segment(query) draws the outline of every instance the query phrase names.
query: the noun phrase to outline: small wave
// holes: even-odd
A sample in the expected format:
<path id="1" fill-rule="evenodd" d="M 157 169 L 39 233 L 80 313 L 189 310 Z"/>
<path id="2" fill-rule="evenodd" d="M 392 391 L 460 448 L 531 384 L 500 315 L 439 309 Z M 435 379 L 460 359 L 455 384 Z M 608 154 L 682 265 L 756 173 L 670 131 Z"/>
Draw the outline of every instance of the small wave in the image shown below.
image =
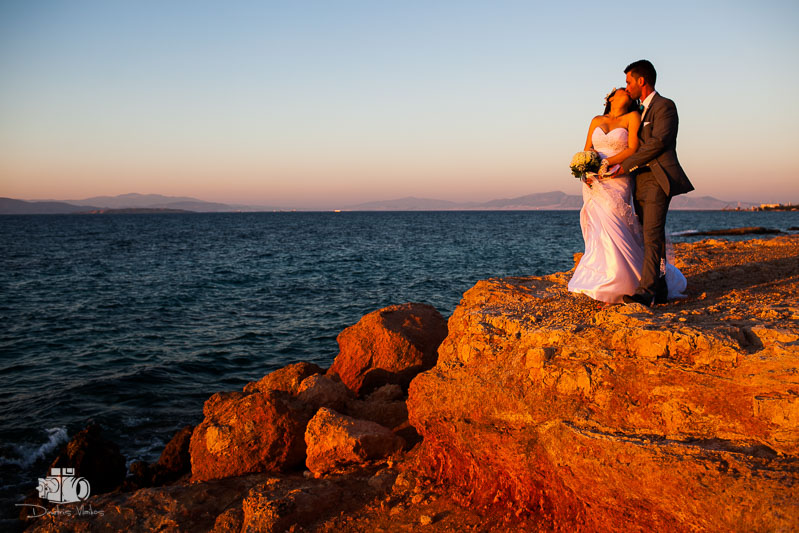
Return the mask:
<path id="1" fill-rule="evenodd" d="M 28 468 L 38 461 L 44 458 L 62 444 L 66 443 L 69 439 L 67 431 L 65 427 L 47 428 L 48 437 L 48 441 L 42 444 L 37 448 L 33 449 L 18 445 L 13 446 L 21 457 L 15 458 L 0 457 L 0 465 L 15 465 L 24 468 Z"/>
<path id="2" fill-rule="evenodd" d="M 673 232 L 668 235 L 672 236 L 686 236 L 695 234 L 699 233 L 699 230 L 695 229 L 690 229 L 688 230 L 681 231 L 675 232 Z"/>
<path id="3" fill-rule="evenodd" d="M 122 421 L 125 427 L 138 427 L 152 420 L 150 417 L 142 416 L 137 416 L 130 415 L 122 417 Z"/>
<path id="4" fill-rule="evenodd" d="M 260 334 L 253 332 L 249 331 L 242 334 L 236 336 L 229 339 L 223 339 L 212 344 L 215 345 L 223 345 L 231 342 L 244 341 L 256 340 L 260 340 L 261 336 Z"/>
<path id="5" fill-rule="evenodd" d="M 163 439 L 154 439 L 147 441 L 138 441 L 132 445 L 132 449 L 126 461 L 126 467 L 129 468 L 132 463 L 136 461 L 154 462 L 158 460 L 165 447 L 166 443 Z"/>

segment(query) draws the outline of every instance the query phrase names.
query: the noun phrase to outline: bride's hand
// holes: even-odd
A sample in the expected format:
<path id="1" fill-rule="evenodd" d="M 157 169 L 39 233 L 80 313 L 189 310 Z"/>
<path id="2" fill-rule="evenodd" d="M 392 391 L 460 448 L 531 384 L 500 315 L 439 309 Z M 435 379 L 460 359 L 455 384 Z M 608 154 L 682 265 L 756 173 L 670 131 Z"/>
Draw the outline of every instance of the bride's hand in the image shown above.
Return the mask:
<path id="1" fill-rule="evenodd" d="M 607 179 L 612 179 L 618 176 L 621 172 L 621 165 L 617 164 L 613 165 L 609 170 L 605 164 L 605 161 L 603 161 L 603 165 L 599 173 L 602 178 Z"/>
<path id="2" fill-rule="evenodd" d="M 612 172 L 606 177 L 611 178 L 615 178 L 619 176 L 623 173 L 623 169 L 619 163 L 612 168 Z"/>

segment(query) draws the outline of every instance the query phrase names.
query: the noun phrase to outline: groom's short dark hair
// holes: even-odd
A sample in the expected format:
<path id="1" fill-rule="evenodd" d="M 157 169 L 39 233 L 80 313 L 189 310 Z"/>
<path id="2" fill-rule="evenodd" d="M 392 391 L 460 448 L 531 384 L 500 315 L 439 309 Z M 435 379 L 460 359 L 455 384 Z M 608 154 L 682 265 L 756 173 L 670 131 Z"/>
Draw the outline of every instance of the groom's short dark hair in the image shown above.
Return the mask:
<path id="1" fill-rule="evenodd" d="M 647 60 L 639 60 L 630 64 L 625 68 L 624 72 L 626 75 L 629 71 L 635 79 L 643 77 L 647 83 L 653 87 L 655 86 L 657 74 L 655 68 L 651 62 Z"/>

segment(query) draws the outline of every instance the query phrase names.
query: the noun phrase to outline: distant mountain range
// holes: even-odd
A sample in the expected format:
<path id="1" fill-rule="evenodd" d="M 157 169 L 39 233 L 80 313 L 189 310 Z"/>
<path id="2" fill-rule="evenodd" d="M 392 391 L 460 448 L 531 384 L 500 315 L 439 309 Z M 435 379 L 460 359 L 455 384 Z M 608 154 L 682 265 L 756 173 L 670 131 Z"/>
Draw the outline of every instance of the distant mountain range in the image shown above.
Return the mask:
<path id="1" fill-rule="evenodd" d="M 233 205 L 202 201 L 195 198 L 134 194 L 115 196 L 100 196 L 82 200 L 56 201 L 27 201 L 0 197 L 0 214 L 8 215 L 21 214 L 131 213 L 140 212 L 192 212 L 287 211 L 292 209 L 257 206 Z M 434 199 L 410 197 L 385 201 L 368 202 L 341 208 L 342 211 L 421 211 L 444 210 L 566 210 L 579 209 L 582 205 L 582 196 L 570 195 L 560 191 L 544 192 L 513 198 L 497 199 L 485 202 L 456 202 Z M 745 202 L 729 202 L 706 196 L 683 195 L 672 199 L 671 209 L 696 210 L 715 210 L 737 208 L 746 209 L 756 204 Z"/>
<path id="2" fill-rule="evenodd" d="M 371 202 L 359 204 L 345 209 L 350 211 L 399 210 L 409 211 L 424 210 L 548 210 L 579 209 L 582 205 L 582 196 L 568 195 L 560 191 L 545 193 L 538 193 L 510 199 L 498 199 L 485 202 L 454 202 L 441 200 L 411 197 L 393 200 Z"/>
<path id="3" fill-rule="evenodd" d="M 66 214 L 82 212 L 88 208 L 62 202 L 51 201 L 31 202 L 7 198 L 0 198 L 0 214 L 7 215 L 34 214 Z"/>
<path id="4" fill-rule="evenodd" d="M 0 214 L 10 215 L 15 214 L 70 214 L 155 213 L 195 212 L 274 211 L 278 208 L 235 205 L 203 201 L 194 198 L 182 197 L 172 197 L 152 194 L 148 195 L 132 193 L 116 196 L 101 196 L 78 200 L 56 201 L 29 201 L 7 198 L 0 198 Z"/>
<path id="5" fill-rule="evenodd" d="M 186 197 L 170 197 L 151 194 L 147 195 L 132 193 L 116 196 L 102 196 L 89 198 L 82 200 L 68 200 L 64 202 L 72 205 L 89 207 L 98 206 L 107 209 L 130 209 L 135 208 L 158 209 L 173 209 L 198 212 L 219 212 L 240 210 L 241 206 L 235 206 L 219 203 L 208 202 Z"/>
<path id="6" fill-rule="evenodd" d="M 359 204 L 345 209 L 355 211 L 369 211 L 378 210 L 383 211 L 402 210 L 406 211 L 425 210 L 564 210 L 581 209 L 583 201 L 581 195 L 569 195 L 560 191 L 554 191 L 545 193 L 537 193 L 514 198 L 497 199 L 486 202 L 467 202 L 459 203 L 433 199 L 410 197 L 386 201 L 378 201 Z M 740 208 L 747 209 L 757 204 L 746 202 L 732 202 L 720 200 L 710 196 L 699 197 L 688 195 L 681 195 L 673 199 L 671 203 L 671 209 L 685 210 L 715 210 Z"/>

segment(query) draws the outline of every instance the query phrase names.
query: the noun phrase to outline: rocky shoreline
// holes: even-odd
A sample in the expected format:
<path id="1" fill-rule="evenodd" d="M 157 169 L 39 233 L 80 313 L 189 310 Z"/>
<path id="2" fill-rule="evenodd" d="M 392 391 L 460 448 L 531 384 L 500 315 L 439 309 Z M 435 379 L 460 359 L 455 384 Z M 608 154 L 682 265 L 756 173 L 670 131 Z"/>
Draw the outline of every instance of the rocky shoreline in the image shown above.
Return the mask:
<path id="1" fill-rule="evenodd" d="M 74 510 L 25 520 L 26 531 L 577 531 L 710 531 L 796 531 L 799 522 L 799 235 L 747 241 L 708 240 L 674 246 L 678 264 L 690 282 L 686 298 L 650 309 L 636 305 L 607 306 L 565 290 L 571 272 L 547 276 L 485 280 L 468 290 L 448 322 L 431 306 L 407 303 L 372 312 L 339 335 L 340 353 L 329 370 L 307 363 L 291 364 L 238 391 L 216 393 L 205 402 L 203 423 L 178 433 L 154 466 L 135 462 L 127 476 L 106 466 L 118 463 L 113 448 L 94 427 L 75 437 L 53 464 L 92 473 L 93 494 L 85 502 L 44 507 Z M 43 502 L 33 494 L 30 504 Z"/>

